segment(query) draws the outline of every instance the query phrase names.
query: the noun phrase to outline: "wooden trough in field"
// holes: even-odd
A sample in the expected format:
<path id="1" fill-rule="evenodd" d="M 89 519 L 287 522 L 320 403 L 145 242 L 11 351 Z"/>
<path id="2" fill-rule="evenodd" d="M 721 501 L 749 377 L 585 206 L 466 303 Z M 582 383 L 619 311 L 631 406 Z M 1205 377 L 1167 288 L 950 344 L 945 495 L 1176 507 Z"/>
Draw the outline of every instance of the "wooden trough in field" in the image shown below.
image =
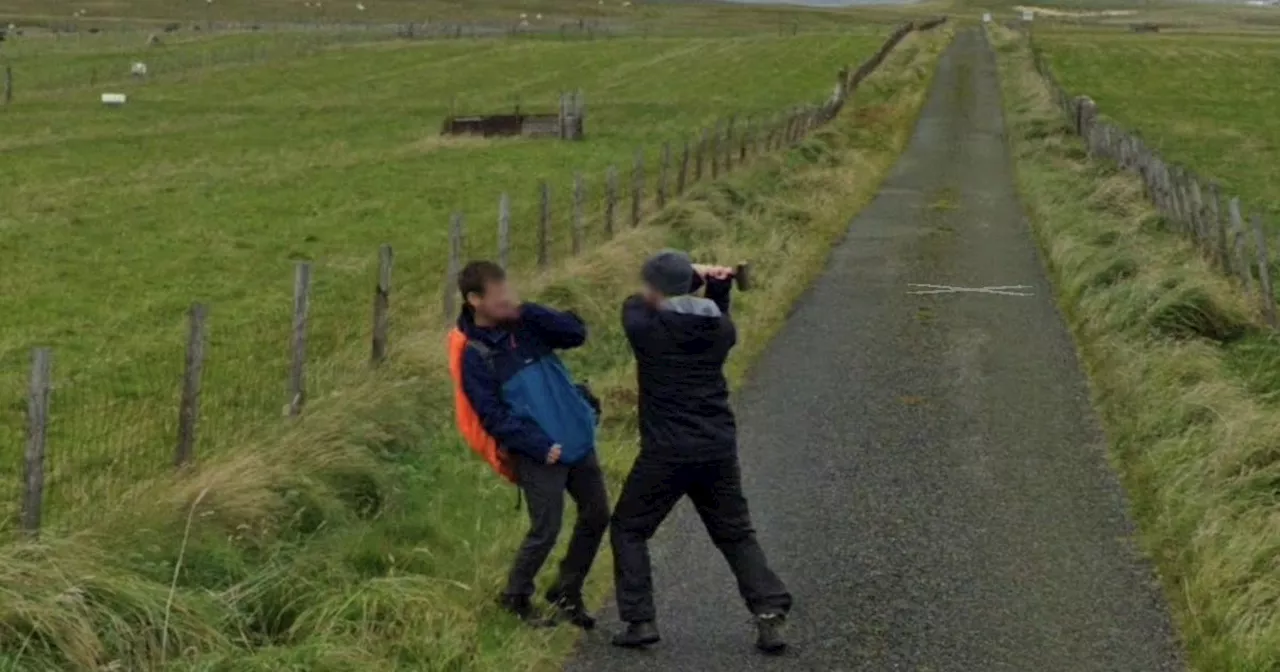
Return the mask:
<path id="1" fill-rule="evenodd" d="M 524 114 L 517 108 L 513 113 L 485 115 L 451 115 L 444 120 L 441 131 L 442 135 L 478 135 L 483 137 L 504 136 L 520 136 L 580 140 L 584 138 L 585 107 L 582 92 L 572 94 L 562 94 L 560 98 L 560 111 L 553 114 Z"/>

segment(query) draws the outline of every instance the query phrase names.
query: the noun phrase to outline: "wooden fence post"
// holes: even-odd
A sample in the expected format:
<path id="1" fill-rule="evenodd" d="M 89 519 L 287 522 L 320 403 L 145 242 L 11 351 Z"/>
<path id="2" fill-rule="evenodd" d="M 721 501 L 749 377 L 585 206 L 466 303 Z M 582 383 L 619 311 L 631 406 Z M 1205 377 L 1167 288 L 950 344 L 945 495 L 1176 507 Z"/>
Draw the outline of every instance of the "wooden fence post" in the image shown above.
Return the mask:
<path id="1" fill-rule="evenodd" d="M 734 133 L 736 122 L 736 115 L 731 115 L 726 126 L 724 145 L 724 156 L 723 160 L 725 173 L 730 173 L 733 169 L 734 157 L 735 153 L 734 148 Z"/>
<path id="2" fill-rule="evenodd" d="M 290 376 L 290 393 L 289 416 L 298 416 L 302 411 L 305 401 L 305 375 L 307 322 L 311 276 L 311 262 L 298 262 L 295 269 L 294 304 L 291 351 L 292 357 Z"/>
<path id="3" fill-rule="evenodd" d="M 703 175 L 703 166 L 707 145 L 707 138 L 708 132 L 705 126 L 701 131 L 698 144 L 696 148 L 695 161 L 694 182 L 701 182 Z"/>
<path id="4" fill-rule="evenodd" d="M 584 246 L 585 230 L 585 224 L 583 211 L 585 194 L 584 182 L 581 174 L 575 173 L 574 177 L 573 198 L 572 251 L 574 256 L 581 254 Z"/>
<path id="5" fill-rule="evenodd" d="M 677 196 L 682 196 L 686 185 L 687 173 L 690 157 L 688 137 L 684 138 L 679 170 L 677 176 L 675 190 Z"/>
<path id="6" fill-rule="evenodd" d="M 511 214 L 509 195 L 505 192 L 500 195 L 498 225 L 498 263 L 505 269 L 508 265 L 509 258 Z"/>
<path id="7" fill-rule="evenodd" d="M 656 193 L 658 210 L 666 207 L 667 197 L 667 191 L 668 175 L 671 155 L 669 142 L 664 142 L 662 149 L 661 160 Z"/>
<path id="8" fill-rule="evenodd" d="M 47 348 L 38 348 L 33 351 L 27 413 L 27 439 L 24 456 L 24 488 L 21 508 L 20 523 L 23 532 L 33 537 L 38 536 L 41 525 L 44 481 L 44 467 L 51 381 L 51 351 Z"/>
<path id="9" fill-rule="evenodd" d="M 199 415 L 199 405 L 201 390 L 201 382 L 206 338 L 205 321 L 207 314 L 207 306 L 197 303 L 191 306 L 189 313 L 189 330 L 185 353 L 184 370 L 179 412 L 177 444 L 174 463 L 176 467 L 181 467 L 190 462 L 194 453 Z"/>
<path id="10" fill-rule="evenodd" d="M 12 67 L 7 65 L 6 65 L 4 74 L 3 93 L 5 106 L 11 104 L 13 96 L 13 82 Z"/>
<path id="11" fill-rule="evenodd" d="M 710 161 L 710 176 L 712 180 L 718 179 L 722 149 L 723 121 L 719 120 L 715 123 L 712 139 L 712 145 Z"/>
<path id="12" fill-rule="evenodd" d="M 540 269 L 548 268 L 550 262 L 549 257 L 551 214 L 550 188 L 546 180 L 541 180 L 540 185 L 540 216 L 538 238 L 537 262 Z"/>
<path id="13" fill-rule="evenodd" d="M 379 260 L 377 284 L 375 288 L 371 356 L 372 365 L 377 365 L 386 360 L 389 335 L 389 297 L 391 289 L 391 278 L 393 258 L 393 252 L 390 244 L 384 244 L 379 247 L 378 261 Z"/>
<path id="14" fill-rule="evenodd" d="M 1232 271 L 1227 235 L 1227 228 L 1222 215 L 1220 203 L 1220 186 L 1212 182 L 1209 187 L 1208 212 L 1215 244 L 1214 256 L 1220 268 L 1228 274 Z"/>
<path id="15" fill-rule="evenodd" d="M 643 149 L 637 149 L 634 161 L 632 178 L 631 219 L 630 223 L 633 228 L 639 225 L 642 215 L 642 203 L 644 180 Z"/>
<path id="16" fill-rule="evenodd" d="M 1228 204 L 1228 213 L 1233 261 L 1233 266 L 1246 292 L 1250 294 L 1254 293 L 1252 272 L 1247 261 L 1246 248 L 1246 234 L 1239 206 L 1239 197 L 1232 197 Z"/>
<path id="17" fill-rule="evenodd" d="M 610 165 L 606 172 L 606 196 L 604 224 L 606 237 L 612 238 L 615 230 L 616 207 L 618 200 L 618 172 L 616 166 Z"/>
<path id="18" fill-rule="evenodd" d="M 1204 224 L 1202 192 L 1198 181 L 1193 176 L 1190 180 L 1191 200 L 1191 214 L 1192 222 L 1195 233 L 1195 241 L 1202 252 L 1207 252 L 1207 235 Z"/>
<path id="19" fill-rule="evenodd" d="M 463 217 L 461 213 L 453 213 L 451 217 L 449 236 L 449 250 L 443 285 L 443 311 L 446 319 L 451 320 L 456 316 L 459 308 L 457 303 L 458 299 L 457 279 L 461 270 Z"/>
<path id="20" fill-rule="evenodd" d="M 1269 324 L 1273 329 L 1280 326 L 1277 320 L 1276 304 L 1271 281 L 1269 266 L 1269 255 L 1267 245 L 1266 236 L 1261 219 L 1255 215 L 1252 219 L 1255 234 L 1261 298 L 1265 316 Z"/>
<path id="21" fill-rule="evenodd" d="M 748 157 L 748 145 L 751 134 L 754 131 L 751 118 L 747 118 L 745 122 L 743 132 L 740 139 L 739 154 L 739 162 L 742 163 L 746 161 Z"/>

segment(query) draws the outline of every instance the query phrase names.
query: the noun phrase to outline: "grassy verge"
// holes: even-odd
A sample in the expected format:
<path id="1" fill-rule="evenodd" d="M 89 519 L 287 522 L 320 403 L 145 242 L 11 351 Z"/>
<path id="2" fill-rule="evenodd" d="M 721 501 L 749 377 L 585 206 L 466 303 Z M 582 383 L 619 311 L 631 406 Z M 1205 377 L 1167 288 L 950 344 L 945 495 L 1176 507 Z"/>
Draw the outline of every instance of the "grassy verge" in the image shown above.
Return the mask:
<path id="1" fill-rule="evenodd" d="M 1280 418 L 1273 404 L 1278 387 L 1274 375 L 1256 373 L 1275 369 L 1277 340 L 1259 330 L 1257 317 L 1239 289 L 1213 271 L 1191 246 L 1175 235 L 1144 200 L 1138 179 L 1088 159 L 1080 143 L 1069 135 L 1033 67 L 1025 44 L 1000 28 L 991 30 L 1001 66 L 1008 122 L 1021 193 L 1054 278 L 1061 305 L 1073 329 L 1092 382 L 1094 398 L 1109 435 L 1112 461 L 1122 475 L 1139 523 L 1143 545 L 1156 564 L 1195 668 L 1204 671 L 1258 672 L 1276 669 L 1280 656 L 1280 486 Z"/>
<path id="2" fill-rule="evenodd" d="M 319 401 L 300 423 L 254 445 L 246 445 L 199 466 L 180 480 L 139 484 L 142 505 L 70 538 L 0 548 L 0 669 L 259 670 L 555 670 L 574 644 L 572 631 L 526 631 L 498 613 L 491 604 L 526 523 L 509 490 L 460 444 L 453 429 L 439 318 L 424 312 L 401 359 Z M 664 244 L 686 247 L 705 260 L 751 259 L 757 287 L 742 296 L 736 311 L 742 342 L 731 366 L 735 384 L 784 320 L 789 307 L 820 270 L 829 248 L 846 230 L 848 218 L 868 201 L 907 139 L 948 32 L 909 36 L 861 88 L 841 118 L 784 154 L 764 158 L 722 182 L 702 185 L 647 224 L 543 276 L 523 278 L 528 295 L 582 313 L 593 331 L 590 345 L 569 359 L 572 370 L 590 379 L 605 401 L 607 418 L 601 449 L 614 493 L 635 446 L 634 371 L 615 314 L 643 256 Z M 608 587 L 608 557 L 602 556 L 589 586 L 593 600 L 601 600 Z"/>

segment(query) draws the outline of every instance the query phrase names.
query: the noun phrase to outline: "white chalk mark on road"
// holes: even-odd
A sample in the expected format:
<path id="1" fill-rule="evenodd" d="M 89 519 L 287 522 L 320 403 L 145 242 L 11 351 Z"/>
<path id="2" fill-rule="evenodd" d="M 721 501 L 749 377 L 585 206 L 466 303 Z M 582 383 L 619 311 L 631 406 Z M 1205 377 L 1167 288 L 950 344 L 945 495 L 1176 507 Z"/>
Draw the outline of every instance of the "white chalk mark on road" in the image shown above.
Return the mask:
<path id="1" fill-rule="evenodd" d="M 910 283 L 909 287 L 924 288 L 917 290 L 909 291 L 908 294 L 915 295 L 963 293 L 980 293 L 1010 296 L 1033 296 L 1033 293 L 1017 290 L 1025 290 L 1033 288 L 1027 285 L 1015 285 L 980 287 L 959 287 L 943 285 Z"/>

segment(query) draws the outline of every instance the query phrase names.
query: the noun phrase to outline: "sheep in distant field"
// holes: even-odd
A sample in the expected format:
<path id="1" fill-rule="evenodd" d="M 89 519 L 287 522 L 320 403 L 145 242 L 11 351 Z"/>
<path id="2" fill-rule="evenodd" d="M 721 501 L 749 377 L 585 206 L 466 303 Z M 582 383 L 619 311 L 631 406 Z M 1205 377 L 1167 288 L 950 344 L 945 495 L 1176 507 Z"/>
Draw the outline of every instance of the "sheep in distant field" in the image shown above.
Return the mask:
<path id="1" fill-rule="evenodd" d="M 141 78 L 146 77 L 148 70 L 147 65 L 142 62 L 134 62 L 131 67 L 131 75 L 136 78 Z"/>

